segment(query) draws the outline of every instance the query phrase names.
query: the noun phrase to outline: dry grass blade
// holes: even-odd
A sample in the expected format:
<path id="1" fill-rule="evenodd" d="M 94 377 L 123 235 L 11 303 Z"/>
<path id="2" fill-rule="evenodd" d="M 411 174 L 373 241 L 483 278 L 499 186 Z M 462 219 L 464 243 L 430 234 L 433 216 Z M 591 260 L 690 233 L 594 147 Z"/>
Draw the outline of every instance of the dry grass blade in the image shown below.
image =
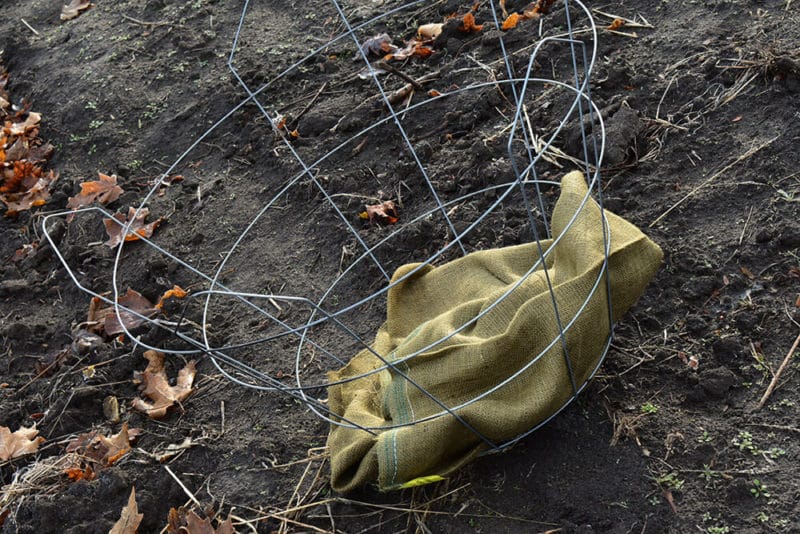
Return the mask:
<path id="1" fill-rule="evenodd" d="M 61 491 L 70 483 L 68 478 L 64 476 L 65 469 L 80 461 L 80 455 L 73 453 L 69 453 L 59 456 L 54 456 L 34 463 L 23 470 L 17 471 L 10 482 L 0 488 L 0 514 L 18 507 L 26 497 L 36 495 L 50 495 Z"/>
<path id="2" fill-rule="evenodd" d="M 733 167 L 739 163 L 747 159 L 771 144 L 781 136 L 779 135 L 771 139 L 746 151 L 720 170 L 715 173 L 698 186 L 693 189 L 649 224 L 650 229 L 663 219 L 687 200 L 709 185 L 720 176 L 724 174 Z"/>

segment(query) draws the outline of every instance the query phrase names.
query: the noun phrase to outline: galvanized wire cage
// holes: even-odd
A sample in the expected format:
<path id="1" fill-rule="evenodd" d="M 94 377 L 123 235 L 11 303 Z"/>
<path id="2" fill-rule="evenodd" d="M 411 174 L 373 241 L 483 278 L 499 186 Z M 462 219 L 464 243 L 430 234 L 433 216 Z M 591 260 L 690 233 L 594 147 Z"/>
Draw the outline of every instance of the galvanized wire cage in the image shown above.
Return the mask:
<path id="1" fill-rule="evenodd" d="M 206 354 L 221 374 L 244 387 L 290 395 L 330 424 L 357 427 L 372 434 L 398 426 L 364 427 L 331 412 L 323 397 L 331 383 L 324 372 L 343 366 L 354 353 L 367 347 L 383 317 L 387 291 L 404 279 L 392 280 L 392 272 L 402 264 L 439 265 L 468 253 L 503 244 L 495 231 L 513 212 L 522 223 L 513 239 L 539 243 L 550 236 L 549 221 L 557 175 L 576 167 L 584 172 L 591 197 L 602 206 L 599 170 L 605 139 L 602 118 L 591 97 L 589 83 L 595 63 L 597 33 L 590 10 L 577 0 L 559 2 L 509 43 L 511 33 L 500 32 L 505 7 L 492 2 L 481 11 L 485 31 L 447 47 L 437 77 L 424 78 L 437 70 L 423 60 L 410 64 L 403 77 L 371 55 L 364 41 L 406 21 L 406 35 L 414 35 L 416 22 L 441 16 L 425 2 L 383 3 L 381 13 L 371 17 L 366 6 L 331 0 L 329 13 L 319 14 L 334 34 L 305 55 L 277 70 L 259 56 L 269 44 L 249 22 L 251 11 L 267 7 L 245 0 L 228 61 L 230 72 L 246 96 L 193 142 L 162 175 L 164 179 L 183 168 L 200 146 L 248 109 L 249 136 L 272 136 L 267 167 L 261 169 L 248 195 L 215 212 L 206 205 L 203 210 L 231 217 L 215 230 L 227 238 L 203 243 L 204 252 L 219 259 L 215 265 L 198 261 L 194 249 L 170 250 L 160 243 L 159 234 L 116 247 L 107 280 L 90 284 L 49 236 L 50 221 L 67 213 L 45 216 L 43 232 L 76 285 L 84 291 L 168 334 L 160 337 L 137 336 L 120 321 L 129 337 L 143 347 L 174 354 Z M 146 317 L 117 302 L 140 267 L 130 252 L 134 247 L 171 265 L 192 291 L 172 317 Z M 445 172 L 428 135 L 431 130 L 457 144 L 458 137 L 438 128 L 443 124 L 469 131 L 480 128 L 483 146 L 502 147 L 502 151 L 484 151 L 478 144 L 473 162 L 493 169 L 492 177 L 459 186 L 457 162 Z M 571 383 L 570 401 L 588 382 L 575 378 L 563 339 L 579 314 L 563 316 L 554 297 L 552 310 L 561 330 L 546 349 L 563 345 L 565 368 Z M 402 211 L 396 224 L 371 224 L 357 216 L 364 204 L 377 203 L 392 197 Z M 491 94 L 501 94 L 510 113 L 447 116 L 455 110 L 466 110 Z M 465 404 L 451 405 L 430 395 L 442 410 L 425 418 L 458 418 Z M 79 218 L 107 217 L 128 232 L 131 227 L 100 207 L 75 211 Z M 585 302 L 597 292 L 608 292 L 608 256 Z M 355 164 L 364 150 L 387 165 L 382 169 L 360 168 Z M 494 451 L 507 447 L 545 423 L 545 419 L 526 432 L 499 443 L 480 436 Z M 467 404 L 477 402 L 516 379 L 523 369 L 472 398 Z M 162 180 L 157 180 L 137 209 L 154 205 Z M 311 85 L 330 61 L 339 65 L 323 85 Z M 579 141 L 571 156 L 557 147 L 568 135 Z M 404 377 L 401 366 L 378 353 L 384 367 Z M 213 325 L 233 317 L 236 325 L 221 334 Z M 539 255 L 528 275 L 545 262 L 546 251 L 539 245 Z M 313 115 L 318 108 L 340 111 L 338 117 Z M 471 147 L 448 149 L 450 154 L 471 151 Z M 470 325 L 466 323 L 443 338 L 442 342 Z M 611 342 L 610 331 L 597 366 Z M 599 216 L 596 225 L 605 228 L 605 217 Z M 543 354 L 531 354 L 532 365 Z M 519 284 L 497 299 L 505 299 Z"/>

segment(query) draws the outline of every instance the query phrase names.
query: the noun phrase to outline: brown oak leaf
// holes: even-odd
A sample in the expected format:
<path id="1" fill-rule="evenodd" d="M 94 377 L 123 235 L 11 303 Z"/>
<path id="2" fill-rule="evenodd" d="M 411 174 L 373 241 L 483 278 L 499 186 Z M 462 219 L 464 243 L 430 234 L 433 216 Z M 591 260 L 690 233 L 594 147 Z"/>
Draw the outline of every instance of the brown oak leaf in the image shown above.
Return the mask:
<path id="1" fill-rule="evenodd" d="M 118 433 L 107 437 L 96 431 L 80 434 L 67 445 L 66 452 L 75 452 L 81 455 L 84 459 L 99 463 L 104 466 L 110 466 L 131 450 L 131 444 L 141 433 L 140 429 L 129 429 L 126 422 Z"/>
<path id="2" fill-rule="evenodd" d="M 193 511 L 187 511 L 182 507 L 177 509 L 171 508 L 168 515 L 168 522 L 167 531 L 172 534 L 234 534 L 235 532 L 231 519 L 229 518 L 224 521 L 220 522 L 216 529 L 213 527 L 209 518 L 201 518 Z"/>
<path id="3" fill-rule="evenodd" d="M 192 386 L 196 372 L 195 362 L 191 361 L 179 371 L 175 387 L 170 385 L 164 367 L 163 359 L 164 355 L 158 351 L 148 350 L 143 355 L 149 362 L 147 368 L 134 380 L 140 381 L 143 396 L 148 397 L 150 401 L 135 397 L 132 404 L 133 408 L 146 414 L 153 419 L 159 419 L 165 417 L 170 409 L 185 400 L 193 391 Z"/>
<path id="4" fill-rule="evenodd" d="M 129 208 L 127 217 L 119 212 L 113 216 L 120 224 L 110 219 L 104 219 L 104 223 L 109 239 L 104 244 L 113 249 L 123 241 L 124 226 L 131 222 L 129 232 L 124 237 L 124 241 L 134 241 L 144 237 L 149 238 L 164 219 L 160 218 L 146 224 L 144 222 L 149 213 L 149 208 L 142 208 L 137 212 L 136 208 L 130 207 Z"/>
<path id="5" fill-rule="evenodd" d="M 35 427 L 29 428 L 23 427 L 12 433 L 8 427 L 0 426 L 0 461 L 6 461 L 17 457 L 36 452 L 39 446 L 45 439 L 42 437 L 37 437 L 38 431 Z"/>
<path id="6" fill-rule="evenodd" d="M 75 18 L 82 12 L 94 6 L 89 0 L 72 0 L 69 4 L 63 5 L 60 17 L 62 21 L 70 20 Z"/>
<path id="7" fill-rule="evenodd" d="M 99 334 L 104 333 L 108 336 L 113 336 L 137 328 L 147 322 L 147 318 L 155 316 L 159 310 L 145 297 L 129 287 L 126 293 L 117 299 L 118 304 L 126 309 L 120 309 L 119 319 L 113 306 L 102 307 L 104 302 L 101 298 L 94 297 L 90 302 L 87 321 L 95 326 L 88 328 L 92 331 Z"/>
<path id="8" fill-rule="evenodd" d="M 124 190 L 117 184 L 117 175 L 106 175 L 102 173 L 98 173 L 100 180 L 81 183 L 81 190 L 77 196 L 68 198 L 67 208 L 72 209 L 76 209 L 84 207 L 96 201 L 104 205 L 117 200 Z"/>
<path id="9" fill-rule="evenodd" d="M 108 534 L 136 534 L 139 526 L 143 518 L 143 514 L 138 512 L 138 508 L 135 496 L 135 487 L 132 488 L 127 505 L 121 510 L 120 518 L 113 526 Z"/>

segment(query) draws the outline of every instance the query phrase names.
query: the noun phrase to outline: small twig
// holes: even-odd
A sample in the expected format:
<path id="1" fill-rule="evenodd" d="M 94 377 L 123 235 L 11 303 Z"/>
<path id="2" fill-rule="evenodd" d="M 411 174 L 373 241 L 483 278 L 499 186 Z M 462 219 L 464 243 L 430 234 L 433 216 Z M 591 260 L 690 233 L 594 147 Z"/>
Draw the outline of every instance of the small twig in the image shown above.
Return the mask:
<path id="1" fill-rule="evenodd" d="M 617 15 L 612 14 L 593 8 L 592 10 L 593 12 L 608 18 L 614 20 L 618 19 L 624 22 L 624 26 L 635 28 L 647 28 L 652 29 L 653 27 L 645 18 L 639 15 L 634 16 L 634 19 L 631 19 Z M 641 23 L 637 22 L 636 19 L 637 16 L 644 22 Z"/>
<path id="2" fill-rule="evenodd" d="M 180 27 L 182 25 L 175 25 L 169 22 L 153 22 L 143 21 L 125 14 L 120 15 L 125 19 L 131 22 L 144 26 L 154 27 L 165 26 L 176 26 Z"/>
<path id="3" fill-rule="evenodd" d="M 749 212 L 748 216 L 743 227 L 742 232 L 738 241 L 738 246 L 741 246 L 745 236 L 746 231 L 751 219 L 754 210 L 754 206 L 751 206 Z"/>
<path id="4" fill-rule="evenodd" d="M 408 83 L 399 89 L 386 95 L 388 102 L 393 105 L 404 100 L 411 95 L 416 87 L 424 83 L 438 78 L 442 70 L 439 70 L 421 77 L 413 83 Z"/>
<path id="5" fill-rule="evenodd" d="M 32 32 L 37 36 L 41 35 L 40 34 L 37 30 L 32 27 L 24 18 L 20 18 L 21 22 Z"/>
<path id="6" fill-rule="evenodd" d="M 739 156 L 733 161 L 715 173 L 701 184 L 692 190 L 653 221 L 649 224 L 650 229 L 684 202 L 701 190 L 706 187 L 717 178 L 725 173 L 737 164 L 745 160 L 771 144 L 781 136 L 779 135 L 759 145 L 752 148 Z"/>
<path id="7" fill-rule="evenodd" d="M 198 507 L 202 509 L 202 505 L 198 499 L 194 495 L 182 482 L 170 468 L 166 465 L 163 465 L 165 469 L 181 488 L 184 492 Z"/>
<path id="8" fill-rule="evenodd" d="M 747 426 L 754 426 L 780 430 L 797 433 L 800 433 L 800 428 L 783 425 L 779 425 L 759 423 L 747 423 Z"/>
<path id="9" fill-rule="evenodd" d="M 800 335 L 799 333 L 792 346 L 785 357 L 777 371 L 775 372 L 773 377 L 765 392 L 759 402 L 756 408 L 758 411 L 762 408 L 773 392 L 776 389 L 778 381 L 781 375 L 790 362 L 792 357 L 800 344 Z"/>
<path id="10" fill-rule="evenodd" d="M 312 98 L 293 120 L 293 126 L 297 127 L 301 118 L 310 110 L 319 98 L 322 93 L 328 86 L 328 82 L 326 80 L 317 91 Z"/>
<path id="11" fill-rule="evenodd" d="M 379 68 L 397 76 L 409 83 L 417 90 L 421 91 L 425 89 L 417 80 L 406 74 L 401 71 L 395 67 L 385 62 L 379 62 L 377 65 Z"/>

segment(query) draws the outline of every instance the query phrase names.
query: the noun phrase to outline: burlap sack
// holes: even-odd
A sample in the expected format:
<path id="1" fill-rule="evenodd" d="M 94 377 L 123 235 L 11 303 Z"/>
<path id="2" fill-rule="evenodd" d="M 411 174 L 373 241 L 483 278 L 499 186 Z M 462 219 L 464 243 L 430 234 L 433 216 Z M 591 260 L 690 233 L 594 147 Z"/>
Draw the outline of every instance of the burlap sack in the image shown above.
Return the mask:
<path id="1" fill-rule="evenodd" d="M 483 393 L 520 370 L 550 345 L 544 355 L 505 386 L 456 412 L 461 418 L 496 444 L 516 437 L 559 410 L 573 395 L 552 300 L 543 269 L 539 267 L 493 309 L 460 332 L 396 367 L 448 407 L 456 407 Z M 473 253 L 436 268 L 427 266 L 388 291 L 387 319 L 377 333 L 372 349 L 393 363 L 447 336 L 485 310 L 528 272 L 540 256 L 535 243 Z M 560 197 L 554 209 L 551 228 L 558 241 L 542 241 L 543 248 L 550 249 L 546 263 L 563 327 L 574 321 L 564 335 L 577 386 L 585 382 L 598 364 L 610 331 L 606 285 L 604 278 L 581 313 L 577 314 L 598 279 L 605 253 L 599 207 L 591 198 L 583 205 L 587 190 L 582 172 L 573 172 L 563 177 Z M 375 480 L 382 491 L 437 481 L 491 447 L 449 413 L 441 417 L 371 435 L 365 431 L 332 425 L 329 437 L 333 489 L 344 493 Z M 365 427 L 378 427 L 418 421 L 443 409 L 395 370 L 384 370 L 353 381 L 328 387 L 331 411 Z M 606 211 L 610 240 L 609 271 L 614 321 L 634 304 L 662 261 L 662 251 L 632 224 Z M 384 365 L 370 350 L 362 350 L 341 370 L 329 373 L 331 382 L 356 376 Z M 393 281 L 414 269 L 418 264 L 408 264 L 395 271 Z M 568 230 L 564 230 L 575 213 L 577 218 Z"/>

